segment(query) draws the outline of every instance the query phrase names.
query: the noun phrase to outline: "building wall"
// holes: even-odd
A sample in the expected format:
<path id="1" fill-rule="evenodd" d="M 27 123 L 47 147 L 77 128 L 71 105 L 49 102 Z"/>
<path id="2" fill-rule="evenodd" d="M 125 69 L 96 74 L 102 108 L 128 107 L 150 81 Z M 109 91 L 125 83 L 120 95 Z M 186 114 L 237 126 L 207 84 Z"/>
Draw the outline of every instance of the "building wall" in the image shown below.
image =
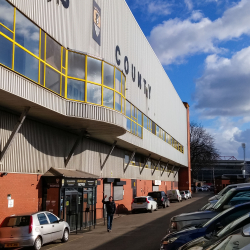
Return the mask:
<path id="1" fill-rule="evenodd" d="M 63 8 L 62 3 L 58 6 L 56 1 L 47 2 L 46 0 L 8 0 L 17 7 L 40 27 L 66 48 L 68 48 L 88 53 L 120 67 L 124 71 L 124 57 L 127 56 L 129 60 L 129 71 L 126 86 L 127 87 L 126 98 L 157 124 L 184 146 L 184 156 L 180 152 L 177 158 L 175 154 L 171 155 L 171 160 L 175 161 L 184 166 L 188 166 L 187 149 L 187 118 L 186 109 L 175 90 L 165 71 L 132 14 L 125 1 L 121 0 L 114 1 L 110 0 L 101 1 L 97 1 L 101 9 L 102 16 L 101 41 L 101 47 L 92 39 L 93 5 L 93 0 L 78 0 L 70 1 L 70 5 L 68 9 Z M 132 76 L 132 63 L 136 68 L 136 76 L 139 71 L 142 76 L 142 88 L 138 88 L 138 78 L 133 83 Z M 146 79 L 146 85 L 150 85 L 152 90 L 150 99 L 146 97 L 144 87 L 143 79 Z M 117 65 L 115 47 L 118 45 L 121 51 L 120 59 L 122 64 Z M 128 132 L 124 137 L 125 140 L 130 140 L 130 136 Z M 150 144 L 148 139 L 144 142 Z M 156 135 L 150 134 L 151 138 Z"/>
<path id="2" fill-rule="evenodd" d="M 42 200 L 42 190 L 41 175 L 31 174 L 13 174 L 9 173 L 6 177 L 0 174 L 0 224 L 4 218 L 12 214 L 23 213 L 36 212 L 41 210 Z M 10 194 L 12 199 L 14 199 L 14 208 L 8 208 L 8 204 L 7 195 Z"/>

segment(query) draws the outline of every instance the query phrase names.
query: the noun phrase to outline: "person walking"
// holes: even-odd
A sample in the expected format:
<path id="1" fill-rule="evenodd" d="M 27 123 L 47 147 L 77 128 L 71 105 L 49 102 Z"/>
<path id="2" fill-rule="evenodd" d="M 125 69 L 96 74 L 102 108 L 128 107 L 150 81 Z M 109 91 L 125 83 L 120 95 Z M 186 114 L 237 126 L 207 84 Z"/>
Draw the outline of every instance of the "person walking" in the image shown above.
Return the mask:
<path id="1" fill-rule="evenodd" d="M 107 217 L 107 231 L 110 232 L 112 231 L 112 226 L 113 216 L 116 210 L 116 206 L 113 200 L 113 198 L 114 197 L 110 196 L 108 201 L 105 201 L 105 198 L 108 196 L 106 195 L 105 194 L 103 201 L 102 199 L 102 203 L 106 205 Z"/>

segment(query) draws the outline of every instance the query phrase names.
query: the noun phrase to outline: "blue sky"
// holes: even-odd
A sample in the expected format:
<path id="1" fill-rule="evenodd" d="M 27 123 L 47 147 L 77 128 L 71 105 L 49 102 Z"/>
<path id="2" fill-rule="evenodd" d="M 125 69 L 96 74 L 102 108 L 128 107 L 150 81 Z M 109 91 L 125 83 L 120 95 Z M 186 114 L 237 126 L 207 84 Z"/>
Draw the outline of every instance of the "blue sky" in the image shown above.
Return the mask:
<path id="1" fill-rule="evenodd" d="M 150 43 L 182 100 L 190 103 L 190 119 L 201 124 L 215 137 L 216 145 L 222 156 L 235 156 L 238 160 L 243 158 L 242 142 L 246 143 L 246 158 L 250 160 L 250 0 L 138 0 L 126 0 L 127 3 L 145 35 Z"/>

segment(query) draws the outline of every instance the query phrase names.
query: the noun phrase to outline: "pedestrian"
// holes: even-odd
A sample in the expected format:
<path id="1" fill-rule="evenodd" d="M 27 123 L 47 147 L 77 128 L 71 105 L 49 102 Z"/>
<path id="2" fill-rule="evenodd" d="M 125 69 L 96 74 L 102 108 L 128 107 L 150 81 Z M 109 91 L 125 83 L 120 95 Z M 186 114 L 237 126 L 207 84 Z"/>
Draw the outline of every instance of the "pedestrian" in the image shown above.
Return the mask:
<path id="1" fill-rule="evenodd" d="M 110 232 L 112 231 L 112 226 L 113 216 L 116 210 L 116 207 L 112 196 L 109 197 L 109 201 L 105 201 L 104 199 L 108 196 L 106 195 L 105 194 L 103 201 L 102 199 L 102 203 L 106 205 L 107 217 L 107 231 Z"/>

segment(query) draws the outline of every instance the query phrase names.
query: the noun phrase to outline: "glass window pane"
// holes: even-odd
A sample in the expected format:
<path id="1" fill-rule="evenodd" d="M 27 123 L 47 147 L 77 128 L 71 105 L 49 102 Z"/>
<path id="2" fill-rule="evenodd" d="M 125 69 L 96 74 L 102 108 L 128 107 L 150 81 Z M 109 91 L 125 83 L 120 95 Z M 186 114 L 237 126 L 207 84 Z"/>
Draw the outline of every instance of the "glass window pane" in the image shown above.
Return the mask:
<path id="1" fill-rule="evenodd" d="M 129 119 L 127 119 L 127 130 L 130 131 L 131 131 L 131 120 Z"/>
<path id="2" fill-rule="evenodd" d="M 76 78 L 85 79 L 85 55 L 77 54 L 79 53 L 68 52 L 68 76 L 74 77 Z"/>
<path id="3" fill-rule="evenodd" d="M 48 63 L 53 67 L 60 71 L 61 71 L 61 46 L 55 41 L 50 37 L 47 34 L 46 36 L 46 62 Z"/>
<path id="4" fill-rule="evenodd" d="M 138 135 L 141 139 L 142 137 L 142 127 L 138 126 Z"/>
<path id="5" fill-rule="evenodd" d="M 11 5 L 5 0 L 0 0 L 0 23 L 1 23 L 11 30 L 13 31 L 14 15 L 14 7 Z"/>
<path id="6" fill-rule="evenodd" d="M 66 67 L 66 51 L 63 47 L 63 52 L 62 65 L 64 67 Z"/>
<path id="7" fill-rule="evenodd" d="M 27 77 L 31 79 L 36 82 L 38 82 L 38 78 L 39 62 L 36 58 L 26 52 L 17 46 L 15 46 L 15 61 L 14 70 Z"/>
<path id="8" fill-rule="evenodd" d="M 8 40 L 4 37 L 0 35 L 0 63 L 1 63 L 10 68 L 12 68 L 12 60 L 13 44 L 12 42 Z"/>
<path id="9" fill-rule="evenodd" d="M 126 116 L 130 118 L 131 118 L 131 105 L 127 100 L 126 102 Z"/>
<path id="10" fill-rule="evenodd" d="M 96 82 L 97 83 L 101 84 L 102 68 L 102 62 L 99 60 L 93 59 L 95 58 L 88 57 L 87 70 L 87 75 L 88 81 Z"/>
<path id="11" fill-rule="evenodd" d="M 117 69 L 116 68 L 115 75 L 115 89 L 119 92 L 121 92 L 121 72 Z"/>
<path id="12" fill-rule="evenodd" d="M 67 98 L 75 100 L 84 101 L 85 101 L 85 82 L 81 81 L 79 81 L 68 78 L 67 83 Z"/>
<path id="13" fill-rule="evenodd" d="M 126 99 L 122 98 L 122 113 L 125 114 L 125 100 Z"/>
<path id="14" fill-rule="evenodd" d="M 40 32 L 39 28 L 23 15 L 18 11 L 16 11 L 16 24 L 15 41 L 37 56 L 39 56 L 39 44 Z"/>
<path id="15" fill-rule="evenodd" d="M 114 104 L 114 92 L 112 90 L 105 88 L 103 90 L 103 105 L 107 107 L 109 107 L 113 109 L 114 107 L 113 108 Z"/>
<path id="16" fill-rule="evenodd" d="M 45 83 L 45 87 L 46 87 L 59 94 L 60 94 L 60 75 L 59 73 L 55 71 L 51 68 L 47 66 L 46 67 Z"/>
<path id="17" fill-rule="evenodd" d="M 114 67 L 106 63 L 104 63 L 104 73 L 103 84 L 111 88 L 114 88 Z"/>
<path id="18" fill-rule="evenodd" d="M 115 109 L 120 112 L 121 112 L 121 95 L 117 93 L 115 93 Z"/>
<path id="19" fill-rule="evenodd" d="M 40 83 L 43 87 L 44 85 L 44 63 L 40 62 Z"/>
<path id="20" fill-rule="evenodd" d="M 66 77 L 62 76 L 62 81 L 61 94 L 64 98 L 65 95 L 65 78 Z"/>
<path id="21" fill-rule="evenodd" d="M 147 122 L 148 118 L 144 115 L 143 114 L 144 119 L 143 120 L 143 124 L 144 128 L 148 129 L 146 128 L 149 128 L 147 126 Z"/>
<path id="22" fill-rule="evenodd" d="M 125 95 L 125 77 L 126 76 L 122 75 L 122 93 L 124 97 Z"/>
<path id="23" fill-rule="evenodd" d="M 132 133 L 135 134 L 135 124 L 136 123 L 132 122 Z"/>
<path id="24" fill-rule="evenodd" d="M 141 125 L 142 125 L 142 114 L 138 109 L 138 124 Z"/>
<path id="25" fill-rule="evenodd" d="M 156 135 L 156 125 L 153 121 L 152 124 L 152 133 Z"/>
<path id="26" fill-rule="evenodd" d="M 1 25 L 0 26 L 0 32 L 4 33 L 6 35 L 12 39 L 13 39 L 13 33 L 11 32 Z"/>
<path id="27" fill-rule="evenodd" d="M 45 34 L 42 30 L 41 32 L 41 46 L 40 51 L 41 49 L 40 54 L 40 58 L 44 60 L 45 56 Z"/>
<path id="28" fill-rule="evenodd" d="M 88 83 L 87 88 L 87 102 L 98 104 L 101 104 L 101 86 L 96 85 L 94 84 Z"/>
<path id="29" fill-rule="evenodd" d="M 137 135 L 137 126 L 138 128 L 137 124 L 134 123 L 135 129 L 134 127 L 135 131 L 134 134 Z"/>
<path id="30" fill-rule="evenodd" d="M 156 136 L 160 137 L 159 136 L 159 128 L 156 124 Z"/>

